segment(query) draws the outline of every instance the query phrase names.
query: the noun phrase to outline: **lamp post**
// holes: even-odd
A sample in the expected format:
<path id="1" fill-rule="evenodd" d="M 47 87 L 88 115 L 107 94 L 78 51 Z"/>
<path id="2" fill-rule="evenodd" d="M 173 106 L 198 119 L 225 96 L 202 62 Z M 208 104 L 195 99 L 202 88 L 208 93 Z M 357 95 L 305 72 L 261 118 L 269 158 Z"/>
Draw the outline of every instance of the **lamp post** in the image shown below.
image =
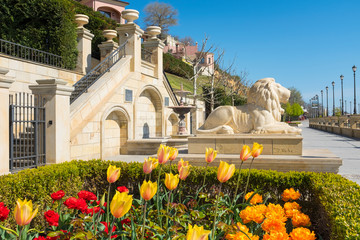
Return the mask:
<path id="1" fill-rule="evenodd" d="M 352 108 L 352 101 L 350 101 L 350 112 Z M 350 114 L 351 116 L 351 111 Z"/>
<path id="2" fill-rule="evenodd" d="M 327 103 L 326 112 L 326 116 L 329 116 L 328 111 L 329 110 L 328 107 L 328 86 L 326 86 L 326 93 Z"/>
<path id="3" fill-rule="evenodd" d="M 321 90 L 321 98 L 322 102 L 321 105 L 321 114 L 323 118 L 324 116 L 324 112 L 323 99 L 323 90 Z"/>
<path id="4" fill-rule="evenodd" d="M 343 94 L 343 80 L 344 76 L 342 75 L 340 75 L 341 83 L 341 115 L 344 115 L 344 109 Z"/>
<path id="5" fill-rule="evenodd" d="M 347 114 L 347 100 L 345 100 L 345 114 Z"/>
<path id="6" fill-rule="evenodd" d="M 334 90 L 335 83 L 333 80 L 332 84 L 333 88 L 333 116 L 335 116 L 335 103 Z"/>
<path id="7" fill-rule="evenodd" d="M 355 77 L 355 73 L 357 69 L 358 68 L 354 65 L 352 68 L 352 69 L 354 73 L 354 114 L 358 113 L 356 111 L 356 86 Z"/>

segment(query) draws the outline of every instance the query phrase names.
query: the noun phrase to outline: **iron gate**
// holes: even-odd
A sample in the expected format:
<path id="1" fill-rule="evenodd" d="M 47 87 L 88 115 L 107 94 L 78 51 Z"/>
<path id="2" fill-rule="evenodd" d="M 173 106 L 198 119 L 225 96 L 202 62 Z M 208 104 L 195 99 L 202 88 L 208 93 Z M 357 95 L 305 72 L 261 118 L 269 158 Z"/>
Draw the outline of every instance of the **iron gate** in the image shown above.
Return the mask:
<path id="1" fill-rule="evenodd" d="M 15 93 L 14 95 L 10 95 L 10 104 L 9 108 L 10 124 L 9 138 L 10 142 L 9 156 L 10 166 L 10 171 L 15 172 L 27 168 L 32 168 L 46 164 L 45 145 L 45 115 L 44 100 L 40 96 L 27 93 Z"/>

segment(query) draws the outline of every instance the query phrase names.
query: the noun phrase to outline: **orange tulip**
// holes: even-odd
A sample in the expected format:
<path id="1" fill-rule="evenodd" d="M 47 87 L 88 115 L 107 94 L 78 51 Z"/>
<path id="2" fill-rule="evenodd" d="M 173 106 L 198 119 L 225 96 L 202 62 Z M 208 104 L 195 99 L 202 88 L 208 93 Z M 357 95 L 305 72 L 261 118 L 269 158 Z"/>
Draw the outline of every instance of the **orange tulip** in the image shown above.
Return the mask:
<path id="1" fill-rule="evenodd" d="M 218 170 L 217 177 L 220 182 L 223 183 L 229 180 L 233 175 L 235 171 L 235 165 L 233 164 L 229 165 L 229 164 L 223 161 L 220 161 L 220 164 Z"/>
<path id="2" fill-rule="evenodd" d="M 217 153 L 217 151 L 212 148 L 206 148 L 205 159 L 207 163 L 211 163 L 216 157 Z"/>
<path id="3" fill-rule="evenodd" d="M 188 176 L 190 172 L 190 165 L 186 165 L 188 166 L 182 166 L 180 169 L 179 173 L 179 177 L 181 180 L 185 180 Z"/>
<path id="4" fill-rule="evenodd" d="M 147 183 L 144 179 L 144 181 L 142 185 L 141 184 L 140 193 L 141 195 L 144 200 L 147 201 L 153 198 L 157 191 L 157 184 L 155 181 L 154 183 L 149 180 Z"/>
<path id="5" fill-rule="evenodd" d="M 186 166 L 190 165 L 189 164 L 189 161 L 183 161 L 182 157 L 181 159 L 178 163 L 178 171 L 180 171 L 181 167 Z"/>
<path id="6" fill-rule="evenodd" d="M 23 202 L 19 199 L 18 198 L 16 205 L 14 213 L 16 223 L 20 226 L 24 226 L 29 224 L 36 215 L 38 211 L 38 207 L 34 212 L 33 209 L 32 202 L 31 200 L 27 201 L 26 198 Z"/>
<path id="7" fill-rule="evenodd" d="M 251 155 L 251 151 L 249 146 L 247 145 L 243 145 L 243 147 L 240 154 L 240 158 L 242 161 L 246 161 Z"/>
<path id="8" fill-rule="evenodd" d="M 110 210 L 112 214 L 115 218 L 120 218 L 124 216 L 130 209 L 132 205 L 133 199 L 132 195 L 128 195 L 128 193 L 127 192 L 123 192 L 121 193 L 118 191 L 116 191 L 116 193 L 113 198 L 110 205 Z"/>
<path id="9" fill-rule="evenodd" d="M 170 174 L 166 174 L 165 179 L 165 186 L 170 190 L 174 190 L 177 186 L 179 182 L 179 176 L 178 174 L 174 175 L 171 172 Z"/>
<path id="10" fill-rule="evenodd" d="M 262 145 L 255 142 L 253 144 L 252 152 L 251 150 L 251 155 L 255 158 L 259 156 L 262 152 L 263 151 L 263 147 Z"/>
<path id="11" fill-rule="evenodd" d="M 121 169 L 116 167 L 116 166 L 109 165 L 108 169 L 107 170 L 107 180 L 109 183 L 113 183 L 117 181 L 119 178 L 120 177 L 120 173 Z"/>
<path id="12" fill-rule="evenodd" d="M 149 157 L 147 160 L 146 157 L 143 165 L 143 170 L 145 174 L 148 174 L 152 172 L 152 170 L 156 168 L 158 164 L 158 160 L 155 158 Z"/>
<path id="13" fill-rule="evenodd" d="M 171 146 L 169 156 L 169 160 L 172 161 L 178 156 L 178 149 L 176 148 L 172 148 Z"/>
<path id="14" fill-rule="evenodd" d="M 158 150 L 157 154 L 159 163 L 161 164 L 165 164 L 169 159 L 170 153 L 170 147 L 166 146 L 161 144 Z"/>

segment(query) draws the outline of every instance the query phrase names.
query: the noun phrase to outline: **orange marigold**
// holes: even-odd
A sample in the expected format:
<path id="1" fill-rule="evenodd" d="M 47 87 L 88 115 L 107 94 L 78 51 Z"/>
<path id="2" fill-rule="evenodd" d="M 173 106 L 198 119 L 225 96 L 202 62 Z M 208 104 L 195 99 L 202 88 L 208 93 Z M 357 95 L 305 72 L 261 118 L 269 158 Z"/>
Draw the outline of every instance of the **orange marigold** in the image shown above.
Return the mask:
<path id="1" fill-rule="evenodd" d="M 285 189 L 282 195 L 282 197 L 283 201 L 288 202 L 286 201 L 292 200 L 296 200 L 300 198 L 300 195 L 299 191 L 296 191 L 292 188 L 288 189 Z"/>
<path id="2" fill-rule="evenodd" d="M 261 226 L 264 231 L 269 233 L 269 232 L 273 231 L 282 232 L 286 232 L 285 223 L 280 219 L 276 219 L 268 218 L 264 220 Z"/>
<path id="3" fill-rule="evenodd" d="M 285 212 L 281 205 L 277 204 L 276 205 L 271 203 L 268 204 L 265 215 L 266 218 L 278 219 L 284 222 L 288 219 L 285 216 Z"/>
<path id="4" fill-rule="evenodd" d="M 316 240 L 315 233 L 310 231 L 309 229 L 300 227 L 301 228 L 295 228 L 289 235 L 291 238 L 291 240 Z"/>
<path id="5" fill-rule="evenodd" d="M 285 232 L 287 231 L 271 231 L 270 233 L 266 233 L 263 237 L 263 240 L 290 240 L 289 235 Z"/>
<path id="6" fill-rule="evenodd" d="M 251 198 L 250 203 L 252 205 L 256 205 L 254 204 L 262 203 L 263 201 L 263 199 L 261 195 L 257 194 L 256 194 Z M 248 200 L 254 193 L 255 192 L 250 192 L 245 195 L 245 200 Z"/>
<path id="7" fill-rule="evenodd" d="M 284 206 L 286 217 L 291 218 L 295 215 L 293 214 L 300 212 L 301 207 L 300 206 L 298 203 L 294 202 L 286 202 L 284 205 Z"/>
<path id="8" fill-rule="evenodd" d="M 253 221 L 260 224 L 264 220 L 264 216 L 262 212 L 260 210 L 262 209 L 251 206 L 249 206 L 242 210 L 239 214 L 245 224 L 250 222 Z"/>
<path id="9" fill-rule="evenodd" d="M 237 231 L 233 234 L 228 234 L 226 235 L 226 239 L 233 240 L 249 240 L 249 238 L 252 240 L 259 240 L 259 236 L 255 235 L 254 235 L 251 233 L 249 233 L 249 229 L 244 225 L 240 223 L 237 223 L 234 227 L 236 230 Z M 239 231 L 240 230 L 242 231 Z"/>
<path id="10" fill-rule="evenodd" d="M 292 218 L 292 223 L 294 227 L 310 226 L 311 224 L 309 216 L 303 213 L 299 212 L 298 212 L 294 214 Z"/>

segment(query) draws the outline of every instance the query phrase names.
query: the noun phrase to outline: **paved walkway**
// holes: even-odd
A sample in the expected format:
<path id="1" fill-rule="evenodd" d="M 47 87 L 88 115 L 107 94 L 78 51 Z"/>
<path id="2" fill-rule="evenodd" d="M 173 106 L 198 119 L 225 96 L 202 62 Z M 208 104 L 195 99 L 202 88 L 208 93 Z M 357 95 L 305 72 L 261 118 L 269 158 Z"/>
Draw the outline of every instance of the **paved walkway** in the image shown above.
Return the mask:
<path id="1" fill-rule="evenodd" d="M 302 128 L 303 142 L 303 149 L 328 149 L 343 160 L 343 164 L 339 170 L 339 174 L 340 174 L 348 179 L 358 183 L 360 186 L 360 140 L 325 132 L 307 127 L 309 126 L 308 120 L 302 122 L 301 130 Z"/>
<path id="2" fill-rule="evenodd" d="M 351 138 L 346 137 L 309 128 L 308 126 L 309 124 L 307 120 L 302 123 L 300 127 L 303 132 L 303 149 L 309 150 L 314 149 L 327 149 L 339 157 L 343 159 L 343 164 L 340 168 L 339 173 L 340 174 L 348 179 L 353 181 L 360 185 L 360 140 L 356 140 Z M 147 155 L 120 155 L 109 158 L 109 160 L 119 160 L 127 162 L 143 162 Z"/>

